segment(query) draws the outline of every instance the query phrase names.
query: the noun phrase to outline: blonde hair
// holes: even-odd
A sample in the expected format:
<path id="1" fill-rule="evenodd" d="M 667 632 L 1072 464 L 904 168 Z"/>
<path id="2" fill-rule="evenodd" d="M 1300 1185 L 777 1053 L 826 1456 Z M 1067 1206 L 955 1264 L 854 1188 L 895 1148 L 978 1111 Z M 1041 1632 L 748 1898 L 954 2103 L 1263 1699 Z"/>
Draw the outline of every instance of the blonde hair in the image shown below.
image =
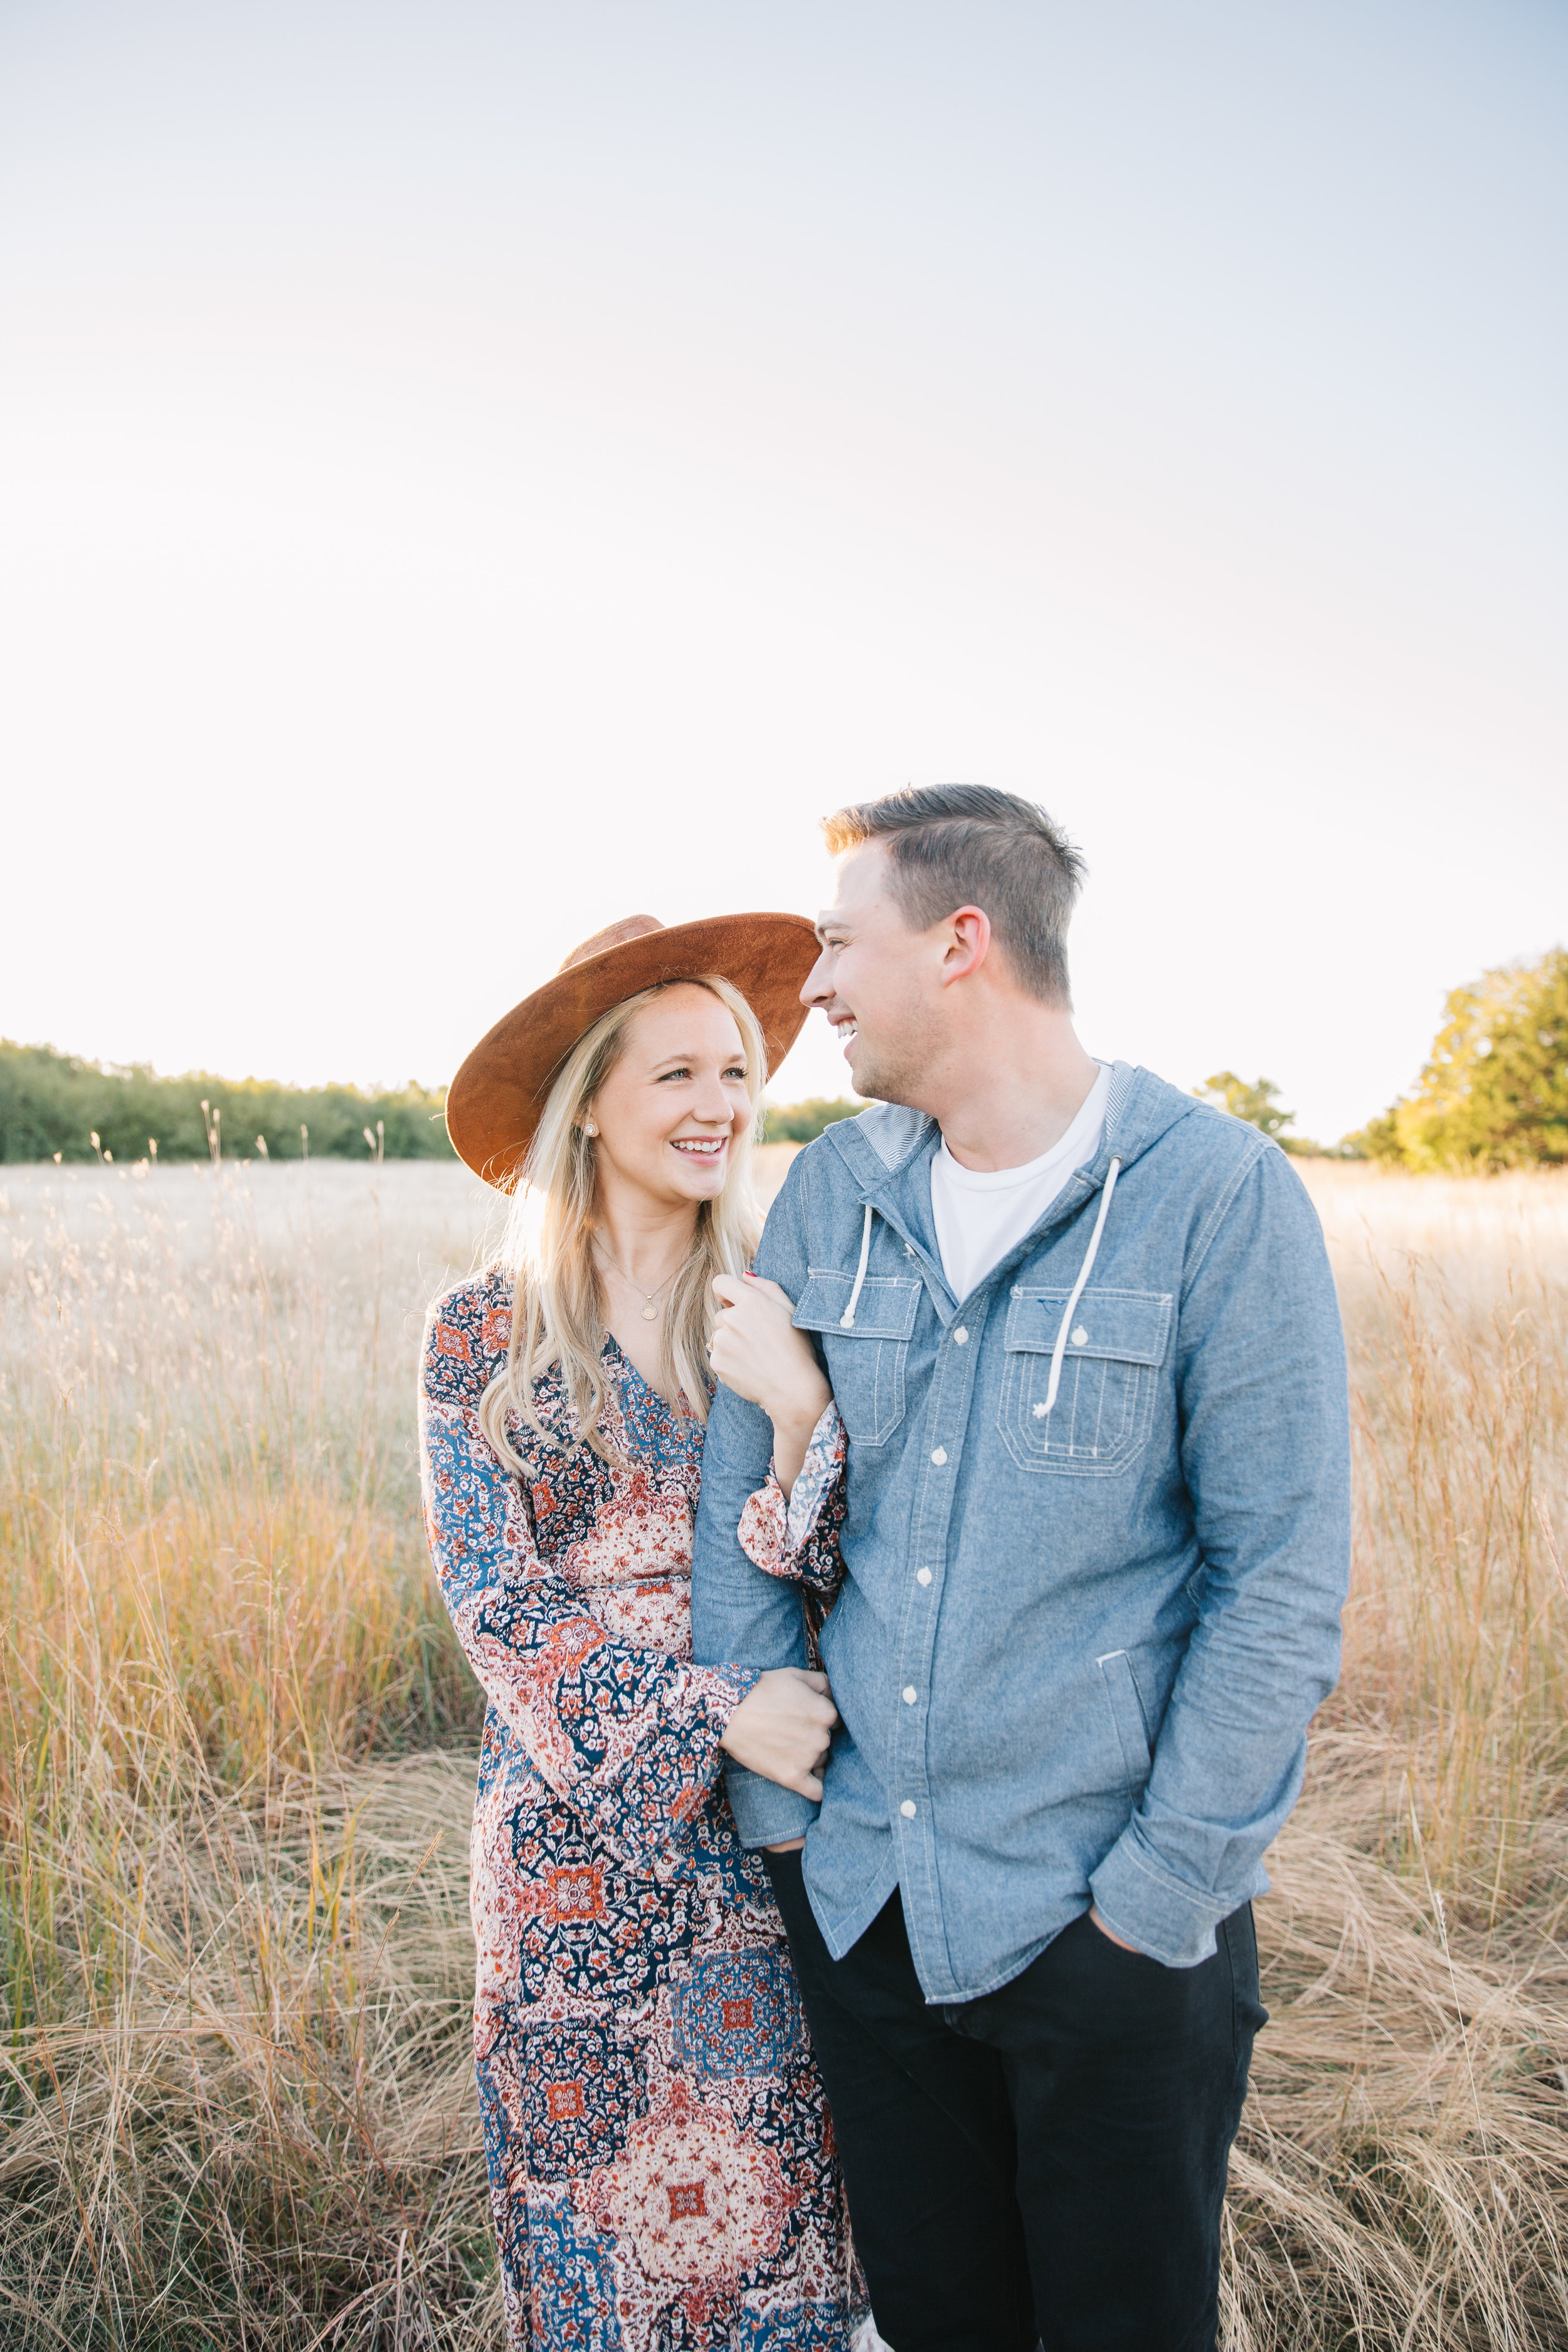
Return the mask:
<path id="1" fill-rule="evenodd" d="M 516 1187 L 497 1264 L 514 1277 L 511 1324 L 505 1364 L 487 1386 L 479 1407 L 479 1427 L 500 1458 L 520 1475 L 530 1468 L 510 1442 L 506 1424 L 512 1415 L 543 1433 L 533 1391 L 537 1376 L 557 1363 L 583 1441 L 605 1461 L 613 1458 L 599 1425 L 605 1401 L 604 1295 L 591 1244 L 596 1186 L 596 1145 L 584 1129 L 588 1106 L 619 1059 L 637 1013 L 675 985 L 699 985 L 719 999 L 733 1015 L 743 1043 L 752 1118 L 732 1139 L 721 1192 L 699 1206 L 691 1254 L 674 1279 L 666 1307 L 661 1360 L 664 1386 L 678 1386 L 692 1416 L 705 1423 L 708 1404 L 708 1350 L 716 1308 L 710 1285 L 715 1274 L 742 1274 L 754 1253 L 761 1228 L 750 1184 L 750 1160 L 767 1073 L 763 1035 L 750 1005 L 732 983 L 716 975 L 694 975 L 689 981 L 660 982 L 625 1000 L 602 1016 L 574 1046 L 553 1084 Z"/>

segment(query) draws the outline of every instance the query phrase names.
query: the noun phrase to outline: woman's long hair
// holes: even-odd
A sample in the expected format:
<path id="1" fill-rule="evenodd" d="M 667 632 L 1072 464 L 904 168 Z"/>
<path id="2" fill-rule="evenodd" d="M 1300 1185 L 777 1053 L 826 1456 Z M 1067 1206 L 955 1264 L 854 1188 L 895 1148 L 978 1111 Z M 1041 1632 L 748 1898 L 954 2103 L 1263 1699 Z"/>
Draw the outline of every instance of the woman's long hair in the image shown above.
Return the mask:
<path id="1" fill-rule="evenodd" d="M 752 1009 L 733 984 L 714 974 L 663 982 L 631 996 L 603 1015 L 574 1046 L 553 1084 L 518 1183 L 498 1260 L 515 1283 L 506 1364 L 486 1387 L 478 1411 L 481 1429 L 500 1458 L 520 1475 L 529 1468 L 507 1435 L 511 1415 L 543 1433 L 533 1392 L 536 1377 L 557 1363 L 584 1441 L 605 1461 L 613 1458 L 599 1426 L 605 1398 L 604 1294 L 592 1246 L 596 1181 L 596 1144 L 584 1130 L 588 1106 L 619 1058 L 636 1014 L 672 986 L 690 983 L 706 989 L 730 1010 L 742 1034 L 752 1116 L 742 1131 L 733 1131 L 721 1193 L 699 1206 L 691 1255 L 674 1279 L 665 1313 L 661 1368 L 665 1386 L 678 1386 L 692 1416 L 707 1420 L 708 1349 L 717 1307 L 710 1285 L 717 1273 L 742 1274 L 753 1255 L 761 1229 L 750 1184 L 750 1161 L 767 1073 L 763 1037 Z"/>

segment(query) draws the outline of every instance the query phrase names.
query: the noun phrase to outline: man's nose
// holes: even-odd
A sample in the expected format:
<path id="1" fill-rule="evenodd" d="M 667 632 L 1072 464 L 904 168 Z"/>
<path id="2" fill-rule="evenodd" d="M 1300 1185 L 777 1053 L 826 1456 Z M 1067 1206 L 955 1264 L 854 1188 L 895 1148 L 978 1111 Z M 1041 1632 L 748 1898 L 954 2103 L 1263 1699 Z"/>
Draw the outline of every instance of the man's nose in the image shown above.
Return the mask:
<path id="1" fill-rule="evenodd" d="M 828 958 L 825 949 L 820 953 L 799 992 L 800 1001 L 809 1008 L 814 1008 L 826 1003 L 834 992 L 831 975 L 827 971 Z"/>

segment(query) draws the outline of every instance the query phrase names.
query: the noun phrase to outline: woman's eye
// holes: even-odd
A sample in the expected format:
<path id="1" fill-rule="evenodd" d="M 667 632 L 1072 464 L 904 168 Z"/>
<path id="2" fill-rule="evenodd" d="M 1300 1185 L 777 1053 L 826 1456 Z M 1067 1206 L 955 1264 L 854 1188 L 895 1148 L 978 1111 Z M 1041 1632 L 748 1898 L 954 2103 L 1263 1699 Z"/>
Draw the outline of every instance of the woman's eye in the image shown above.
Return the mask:
<path id="1" fill-rule="evenodd" d="M 672 1079 L 689 1079 L 691 1075 L 690 1068 L 684 1066 L 664 1072 L 658 1082 L 664 1083 Z"/>
<path id="2" fill-rule="evenodd" d="M 746 1074 L 743 1066 L 732 1066 L 723 1074 L 726 1078 L 732 1078 L 744 1084 Z"/>

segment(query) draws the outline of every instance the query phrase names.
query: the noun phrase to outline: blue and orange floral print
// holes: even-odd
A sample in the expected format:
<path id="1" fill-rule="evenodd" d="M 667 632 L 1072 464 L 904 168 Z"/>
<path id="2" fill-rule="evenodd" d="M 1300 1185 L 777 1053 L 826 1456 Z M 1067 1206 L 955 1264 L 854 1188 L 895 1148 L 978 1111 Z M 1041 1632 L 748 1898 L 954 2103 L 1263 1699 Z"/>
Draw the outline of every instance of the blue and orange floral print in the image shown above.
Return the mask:
<path id="1" fill-rule="evenodd" d="M 786 1505 L 775 1478 L 771 1474 L 764 1486 L 745 1502 L 737 1533 L 740 1544 L 756 1567 L 782 1579 L 799 1582 L 820 1605 L 820 1617 L 826 1614 L 844 1578 L 844 1561 L 838 1540 L 847 1509 L 847 1438 L 836 1404 L 830 1403 L 817 1423 Z"/>
<path id="2" fill-rule="evenodd" d="M 669 1407 L 607 1340 L 606 1463 L 579 1440 L 570 1402 L 552 1371 L 536 1384 L 542 1434 L 517 1423 L 510 1434 L 529 1475 L 512 1475 L 479 1429 L 479 1400 L 503 1362 L 510 1326 L 510 1277 L 491 1272 L 441 1299 L 426 1332 L 421 1417 L 425 1501 L 431 1555 L 457 1630 L 487 1697 L 472 1842 L 472 1915 L 478 1951 L 474 2048 L 511 2352 L 707 2352 L 720 2347 L 847 2352 L 864 2311 L 823 2095 L 763 1864 L 740 1847 L 720 1777 L 720 1738 L 756 1673 L 690 1664 L 689 1579 L 702 1427 Z M 830 1590 L 837 1517 L 822 1507 L 831 1442 L 813 1466 L 816 1506 L 801 1558 L 774 1482 L 748 1505 L 748 1538 L 779 1571 Z"/>

